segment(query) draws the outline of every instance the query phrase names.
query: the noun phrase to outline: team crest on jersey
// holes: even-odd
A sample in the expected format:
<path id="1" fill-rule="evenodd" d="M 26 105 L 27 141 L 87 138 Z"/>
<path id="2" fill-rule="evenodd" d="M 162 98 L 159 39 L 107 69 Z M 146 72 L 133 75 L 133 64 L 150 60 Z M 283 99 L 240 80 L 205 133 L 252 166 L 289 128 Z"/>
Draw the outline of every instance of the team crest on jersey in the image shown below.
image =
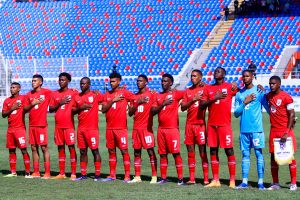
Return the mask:
<path id="1" fill-rule="evenodd" d="M 272 113 L 275 113 L 276 111 L 276 107 L 273 105 L 272 104 L 270 109 Z"/>
<path id="2" fill-rule="evenodd" d="M 281 105 L 282 101 L 282 99 L 277 99 L 276 105 L 279 106 Z"/>
<path id="3" fill-rule="evenodd" d="M 91 97 L 88 97 L 88 101 L 91 103 L 92 103 L 94 99 L 92 95 Z"/>

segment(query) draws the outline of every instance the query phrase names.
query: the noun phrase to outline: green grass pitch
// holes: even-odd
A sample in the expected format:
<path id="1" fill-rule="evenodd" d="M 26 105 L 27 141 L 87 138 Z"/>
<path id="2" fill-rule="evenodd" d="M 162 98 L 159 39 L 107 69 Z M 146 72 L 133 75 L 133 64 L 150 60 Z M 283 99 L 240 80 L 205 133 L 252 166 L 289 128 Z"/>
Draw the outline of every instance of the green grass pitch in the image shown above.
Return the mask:
<path id="1" fill-rule="evenodd" d="M 17 164 L 17 169 L 19 176 L 16 178 L 3 178 L 3 175 L 9 173 L 8 152 L 5 147 L 7 122 L 5 118 L 0 120 L 0 189 L 0 199 L 94 199 L 160 199 L 164 198 L 171 199 L 270 199 L 300 199 L 300 192 L 289 192 L 288 185 L 290 180 L 288 166 L 281 166 L 279 174 L 280 184 L 285 188 L 277 191 L 259 191 L 256 187 L 257 176 L 256 171 L 256 162 L 254 153 L 252 151 L 251 160 L 251 169 L 249 179 L 252 188 L 246 190 L 240 191 L 229 189 L 228 184 L 229 173 L 228 175 L 227 160 L 224 151 L 220 149 L 220 175 L 222 186 L 221 188 L 207 189 L 203 188 L 202 170 L 200 163 L 200 156 L 197 157 L 197 168 L 196 174 L 198 184 L 191 186 L 177 186 L 176 172 L 173 157 L 169 155 L 169 162 L 168 177 L 174 182 L 164 185 L 150 185 L 151 171 L 147 153 L 143 150 L 142 178 L 145 182 L 138 184 L 126 184 L 121 181 L 123 178 L 123 171 L 122 156 L 118 150 L 118 157 L 117 176 L 118 180 L 112 183 L 106 183 L 94 182 L 92 178 L 94 170 L 92 153 L 89 153 L 89 161 L 88 170 L 90 179 L 83 182 L 72 182 L 68 179 L 58 181 L 54 180 L 26 179 L 23 176 L 23 161 L 19 150 L 17 154 L 18 159 Z M 107 176 L 109 171 L 108 160 L 108 154 L 105 145 L 105 117 L 101 113 L 99 125 L 100 131 L 100 151 L 102 158 L 102 168 L 101 173 L 103 177 Z M 54 122 L 53 115 L 49 115 L 48 119 L 49 127 L 49 147 L 51 155 L 51 171 L 52 175 L 57 175 L 59 171 L 58 167 L 57 150 L 54 144 L 53 139 Z M 237 184 L 241 183 L 241 152 L 239 149 L 239 120 L 233 117 L 232 124 L 235 137 L 235 149 L 237 164 L 236 172 Z M 182 137 L 181 144 L 181 149 L 184 165 L 184 175 L 186 181 L 189 175 L 187 164 L 187 152 L 183 142 L 185 118 L 186 113 L 180 113 L 180 128 Z M 271 184 L 270 159 L 267 147 L 263 150 L 265 157 L 265 186 Z M 269 124 L 268 117 L 265 113 L 264 120 L 266 139 L 268 142 Z M 133 150 L 130 143 L 130 152 L 132 165 L 131 174 L 134 175 L 133 162 Z M 296 125 L 295 133 L 297 137 L 299 147 L 300 126 Z M 67 150 L 66 172 L 70 171 L 69 159 Z M 132 123 L 132 118 L 128 119 L 129 134 L 131 133 Z M 300 162 L 300 157 L 298 151 L 295 156 L 298 162 Z M 155 120 L 155 131 L 156 133 L 157 120 Z M 79 164 L 77 164 L 77 172 L 79 172 Z M 43 172 L 43 164 L 41 164 L 41 169 Z M 158 175 L 160 174 L 158 167 Z M 299 118 L 299 113 L 296 114 Z M 77 151 L 79 158 L 79 151 Z"/>

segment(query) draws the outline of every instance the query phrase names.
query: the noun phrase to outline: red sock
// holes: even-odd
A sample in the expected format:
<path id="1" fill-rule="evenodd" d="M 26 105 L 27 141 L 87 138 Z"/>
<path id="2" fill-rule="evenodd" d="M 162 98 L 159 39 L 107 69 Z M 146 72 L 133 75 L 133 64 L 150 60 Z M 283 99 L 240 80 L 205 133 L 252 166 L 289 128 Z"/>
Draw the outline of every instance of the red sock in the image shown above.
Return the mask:
<path id="1" fill-rule="evenodd" d="M 228 166 L 230 178 L 230 181 L 235 181 L 236 167 L 236 162 L 235 155 L 232 155 L 227 157 L 228 159 Z"/>
<path id="2" fill-rule="evenodd" d="M 84 176 L 86 176 L 87 172 L 87 162 L 80 162 L 81 175 Z"/>
<path id="3" fill-rule="evenodd" d="M 101 163 L 99 160 L 98 162 L 94 162 L 95 170 L 95 176 L 100 176 L 101 170 Z"/>
<path id="4" fill-rule="evenodd" d="M 16 153 L 9 153 L 9 161 L 11 173 L 16 173 L 16 164 L 17 158 Z"/>
<path id="5" fill-rule="evenodd" d="M 112 178 L 116 178 L 116 168 L 117 162 L 116 153 L 114 152 L 109 152 L 109 161 L 110 171 L 110 175 Z"/>
<path id="6" fill-rule="evenodd" d="M 292 160 L 292 162 L 289 166 L 290 172 L 291 184 L 296 184 L 297 174 L 297 169 L 296 160 Z"/>
<path id="7" fill-rule="evenodd" d="M 211 158 L 211 169 L 212 167 L 213 180 L 219 181 L 219 163 L 218 159 L 216 155 L 212 155 L 210 156 Z"/>
<path id="8" fill-rule="evenodd" d="M 168 160 L 168 159 L 165 155 L 165 157 L 160 157 L 160 165 L 161 177 L 162 179 L 166 179 L 167 177 Z"/>
<path id="9" fill-rule="evenodd" d="M 175 158 L 175 162 L 178 178 L 178 179 L 182 179 L 183 177 L 183 170 L 182 163 L 182 159 L 181 155 L 177 155 Z"/>
<path id="10" fill-rule="evenodd" d="M 209 167 L 207 155 L 206 153 L 201 153 L 200 155 L 202 162 L 202 168 L 203 172 L 204 182 L 208 182 L 209 180 L 208 176 L 209 172 Z"/>
<path id="11" fill-rule="evenodd" d="M 135 176 L 140 176 L 141 170 L 141 158 L 139 157 L 135 157 L 134 160 L 134 166 L 135 172 Z"/>
<path id="12" fill-rule="evenodd" d="M 273 180 L 273 183 L 279 183 L 278 174 L 278 165 L 275 160 L 271 160 L 271 172 Z"/>
<path id="13" fill-rule="evenodd" d="M 39 162 L 34 161 L 33 163 L 34 173 L 39 173 Z"/>
<path id="14" fill-rule="evenodd" d="M 76 175 L 76 163 L 77 165 L 76 161 L 77 163 L 76 158 L 76 153 L 75 148 L 71 148 L 73 149 L 70 149 L 70 158 L 71 172 L 72 175 Z"/>
<path id="15" fill-rule="evenodd" d="M 190 181 L 195 181 L 195 170 L 196 166 L 195 153 L 193 152 L 188 152 L 188 164 L 190 176 L 190 180 L 189 178 Z"/>
<path id="16" fill-rule="evenodd" d="M 129 178 L 130 176 L 130 156 L 128 152 L 124 154 L 123 155 L 123 161 L 125 174 L 125 178 Z"/>
<path id="17" fill-rule="evenodd" d="M 157 176 L 157 159 L 155 155 L 151 155 L 153 156 L 150 156 L 150 161 L 152 172 L 152 176 Z"/>
<path id="18" fill-rule="evenodd" d="M 44 162 L 45 175 L 46 173 L 49 174 L 50 174 L 50 162 Z"/>
<path id="19" fill-rule="evenodd" d="M 66 158 L 65 149 L 61 148 L 63 149 L 59 149 L 58 152 L 59 155 L 58 156 L 59 164 L 60 174 L 63 175 L 65 174 L 65 162 Z"/>
<path id="20" fill-rule="evenodd" d="M 24 162 L 25 170 L 26 173 L 30 173 L 30 158 L 28 153 L 24 154 L 23 153 L 23 158 Z"/>

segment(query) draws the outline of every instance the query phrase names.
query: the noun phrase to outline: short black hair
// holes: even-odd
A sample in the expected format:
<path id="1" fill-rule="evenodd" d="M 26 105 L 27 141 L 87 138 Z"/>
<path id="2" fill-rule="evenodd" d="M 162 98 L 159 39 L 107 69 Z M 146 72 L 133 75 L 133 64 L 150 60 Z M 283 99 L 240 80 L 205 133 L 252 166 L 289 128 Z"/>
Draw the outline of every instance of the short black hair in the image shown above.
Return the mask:
<path id="1" fill-rule="evenodd" d="M 226 71 L 225 68 L 222 67 L 218 67 L 214 70 L 221 69 L 224 73 L 224 75 L 226 75 Z"/>
<path id="2" fill-rule="evenodd" d="M 89 77 L 84 77 L 82 78 L 81 79 L 81 80 L 86 79 L 88 82 L 90 86 L 91 82 L 91 81 Z"/>
<path id="3" fill-rule="evenodd" d="M 16 85 L 21 88 L 21 87 L 20 83 L 16 82 L 12 82 L 11 85 Z"/>
<path id="4" fill-rule="evenodd" d="M 148 77 L 146 75 L 142 74 L 141 73 L 138 77 L 138 78 L 141 77 L 146 80 L 147 83 L 148 81 Z"/>
<path id="5" fill-rule="evenodd" d="M 165 77 L 170 78 L 172 83 L 174 82 L 174 79 L 172 75 L 167 73 L 165 74 L 163 74 L 162 77 L 163 79 Z"/>
<path id="6" fill-rule="evenodd" d="M 242 75 L 247 72 L 253 75 L 253 73 L 254 75 L 253 70 L 246 69 L 242 71 Z"/>
<path id="7" fill-rule="evenodd" d="M 70 74 L 66 72 L 61 72 L 63 73 L 60 73 L 58 77 L 61 78 L 59 77 L 65 76 L 71 83 L 71 75 Z"/>
<path id="8" fill-rule="evenodd" d="M 193 69 L 191 73 L 196 72 L 202 76 L 203 76 L 203 72 L 202 74 L 201 70 L 197 69 L 194 69 L 194 71 Z"/>
<path id="9" fill-rule="evenodd" d="M 34 74 L 32 78 L 37 78 L 41 80 L 43 84 L 43 76 L 39 74 L 35 74 L 35 76 Z"/>
<path id="10" fill-rule="evenodd" d="M 111 74 L 109 76 L 110 79 L 115 78 L 119 78 L 121 81 L 122 79 L 121 73 L 120 75 L 116 70 L 117 67 L 115 66 L 113 66 L 113 70 Z"/>
<path id="11" fill-rule="evenodd" d="M 270 80 L 275 80 L 279 82 L 280 84 L 281 82 L 281 78 L 280 77 L 275 75 L 275 76 L 270 77 L 269 81 Z"/>

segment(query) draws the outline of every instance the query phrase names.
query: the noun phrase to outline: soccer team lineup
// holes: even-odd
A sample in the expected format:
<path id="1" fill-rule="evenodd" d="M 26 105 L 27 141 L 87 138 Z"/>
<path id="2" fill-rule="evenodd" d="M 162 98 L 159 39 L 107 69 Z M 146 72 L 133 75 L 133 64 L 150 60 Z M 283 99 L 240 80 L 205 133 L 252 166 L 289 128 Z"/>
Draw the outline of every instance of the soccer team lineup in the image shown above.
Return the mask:
<path id="1" fill-rule="evenodd" d="M 192 86 L 183 91 L 174 89 L 173 85 L 174 79 L 171 74 L 163 74 L 161 78 L 162 92 L 156 92 L 147 87 L 148 77 L 143 74 L 137 75 L 136 84 L 138 92 L 134 94 L 121 85 L 122 77 L 115 68 L 109 76 L 110 90 L 103 94 L 98 91 L 91 90 L 91 80 L 87 77 L 80 78 L 80 92 L 67 86 L 72 80 L 70 73 L 64 72 L 60 73 L 58 77 L 59 90 L 53 91 L 43 88 L 43 76 L 38 74 L 32 76 L 32 90 L 24 95 L 20 95 L 21 85 L 13 81 L 10 86 L 11 96 L 4 100 L 2 112 L 2 117 L 7 118 L 8 124 L 6 135 L 6 146 L 8 153 L 9 168 L 10 173 L 4 175 L 5 179 L 22 175 L 17 172 L 17 148 L 22 152 L 24 162 L 25 178 L 35 178 L 60 180 L 68 178 L 72 181 L 83 181 L 88 180 L 87 172 L 88 164 L 88 150 L 92 152 L 94 167 L 93 181 L 98 182 L 112 182 L 117 180 L 117 148 L 122 153 L 124 172 L 124 183 L 137 184 L 143 181 L 141 172 L 142 164 L 141 154 L 144 150 L 148 155 L 152 174 L 150 184 L 165 184 L 169 182 L 167 173 L 168 166 L 173 164 L 168 159 L 174 159 L 177 176 L 177 186 L 196 185 L 196 157 L 200 156 L 204 188 L 216 188 L 221 187 L 219 172 L 219 150 L 225 152 L 229 174 L 229 188 L 237 190 L 249 188 L 248 179 L 250 168 L 250 151 L 254 150 L 257 168 L 257 190 L 277 190 L 281 189 L 279 182 L 279 165 L 289 165 L 290 175 L 289 191 L 297 191 L 297 168 L 294 154 L 297 149 L 294 127 L 296 123 L 293 98 L 287 93 L 280 89 L 281 79 L 277 76 L 270 77 L 269 81 L 270 93 L 266 92 L 262 86 L 254 84 L 254 72 L 248 69 L 242 71 L 242 79 L 244 87 L 239 88 L 235 82 L 229 83 L 225 81 L 226 72 L 224 68 L 218 66 L 214 71 L 213 76 L 216 83 L 209 85 L 202 82 L 202 72 L 195 68 L 190 75 Z M 101 177 L 101 155 L 99 151 L 100 134 L 98 125 L 99 117 L 99 112 L 105 114 L 106 123 L 105 138 L 106 146 L 108 153 L 109 175 L 105 178 Z M 58 165 L 59 175 L 51 176 L 50 169 L 50 156 L 48 135 L 53 133 L 48 132 L 47 113 L 54 113 L 55 124 L 54 133 L 54 141 L 58 151 L 58 161 L 52 165 Z M 234 141 L 231 123 L 232 113 L 232 101 L 234 101 L 233 115 L 240 120 L 239 140 L 240 149 L 234 148 Z M 272 182 L 269 186 L 264 184 L 265 164 L 265 159 L 262 151 L 265 147 L 270 154 Z M 180 133 L 179 124 L 179 109 L 186 113 L 185 133 Z M 263 109 L 268 113 L 270 124 L 270 133 L 265 133 L 263 129 Z M 241 184 L 236 184 L 236 164 L 242 167 L 242 180 Z M 183 180 L 183 163 L 187 160 L 189 175 L 188 181 Z M 133 126 L 132 133 L 128 133 L 127 118 L 133 117 Z M 242 159 L 241 163 L 236 162 L 235 151 L 241 151 Z M 158 118 L 158 129 L 153 131 L 154 115 Z M 180 134 L 184 134 L 184 142 L 186 149 L 181 149 Z M 45 174 L 40 174 L 40 164 L 43 160 Z M 187 151 L 187 157 L 181 157 L 181 151 Z M 75 128 L 74 117 L 78 117 L 78 126 Z M 28 116 L 29 125 L 26 127 L 24 118 Z M 134 175 L 129 172 L 132 164 L 134 168 Z M 70 169 L 66 169 L 66 162 L 70 163 Z M 134 154 L 130 155 L 128 149 L 133 149 Z M 269 139 L 265 141 L 265 134 L 269 134 Z M 70 155 L 70 161 L 66 156 L 67 150 Z M 76 149 L 80 152 L 77 160 Z M 210 169 L 213 177 L 208 177 Z M 66 173 L 71 173 L 70 177 L 66 177 Z M 172 154 L 172 158 L 168 158 L 168 154 Z M 28 155 L 30 147 L 32 154 Z"/>

